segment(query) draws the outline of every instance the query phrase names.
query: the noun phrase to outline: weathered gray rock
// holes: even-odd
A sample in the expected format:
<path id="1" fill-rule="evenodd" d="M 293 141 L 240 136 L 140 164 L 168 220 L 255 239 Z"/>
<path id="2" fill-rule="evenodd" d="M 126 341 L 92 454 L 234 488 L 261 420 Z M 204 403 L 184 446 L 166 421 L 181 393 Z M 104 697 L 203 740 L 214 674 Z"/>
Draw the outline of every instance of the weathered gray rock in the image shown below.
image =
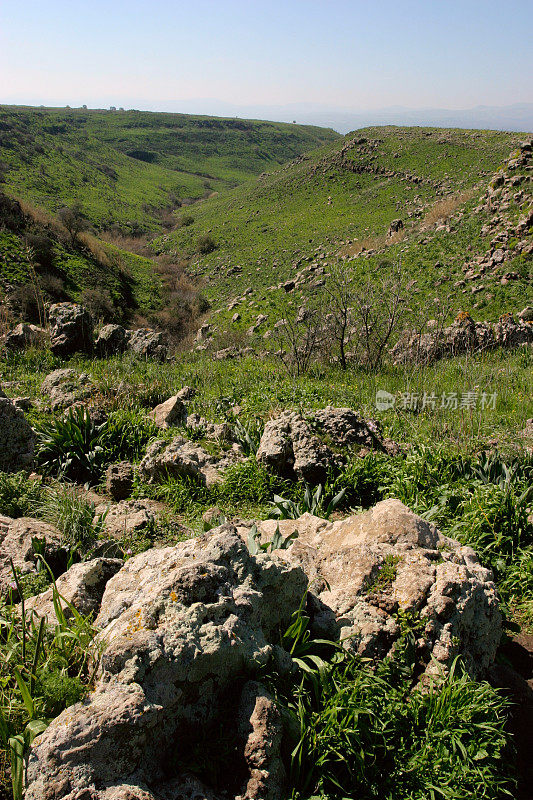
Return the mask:
<path id="1" fill-rule="evenodd" d="M 155 407 L 148 415 L 152 418 L 157 426 L 164 429 L 174 425 L 180 425 L 185 424 L 187 416 L 187 411 L 183 401 L 178 395 L 175 395 L 164 402 Z"/>
<path id="2" fill-rule="evenodd" d="M 70 303 L 60 303 L 51 306 L 49 310 L 50 332 L 50 344 L 52 352 L 58 356 L 67 357 L 77 352 L 91 353 L 93 348 L 93 321 L 91 315 L 83 306 Z"/>
<path id="3" fill-rule="evenodd" d="M 419 657 L 426 665 L 426 674 L 449 667 L 456 655 L 461 656 L 470 674 L 481 677 L 494 659 L 502 631 L 495 584 L 490 571 L 481 566 L 473 550 L 441 535 L 435 527 L 414 514 L 399 501 L 391 499 L 381 502 L 367 512 L 332 523 L 307 514 L 295 521 L 287 520 L 278 523 L 284 537 L 296 530 L 300 533 L 289 548 L 278 552 L 280 558 L 293 565 L 301 566 L 310 580 L 311 602 L 314 629 L 327 638 L 340 638 L 347 648 L 364 656 L 381 658 L 389 653 L 401 632 L 395 616 L 400 611 L 419 617 L 423 623 L 418 642 Z M 271 540 L 278 522 L 266 521 L 258 523 L 263 541 Z M 244 525 L 238 529 L 243 537 L 247 536 L 249 527 Z"/>
<path id="4" fill-rule="evenodd" d="M 516 316 L 523 322 L 533 322 L 533 306 L 527 306 Z"/>
<path id="5" fill-rule="evenodd" d="M 100 357 L 107 357 L 125 352 L 128 347 L 130 336 L 130 332 L 120 325 L 116 324 L 108 324 L 101 329 L 95 343 L 95 350 Z"/>
<path id="6" fill-rule="evenodd" d="M 222 473 L 231 463 L 235 463 L 236 457 L 235 452 L 230 452 L 219 458 L 208 453 L 200 446 L 178 435 L 170 442 L 163 440 L 157 440 L 151 443 L 147 449 L 145 456 L 139 466 L 140 474 L 150 483 L 159 482 L 167 477 L 182 477 L 186 476 L 199 478 L 208 489 L 222 480 Z"/>
<path id="7" fill-rule="evenodd" d="M 286 775 L 281 756 L 281 748 L 283 729 L 280 713 L 273 699 L 264 687 L 259 682 L 251 681 L 245 685 L 241 697 L 239 709 L 239 732 L 244 742 L 244 755 L 250 774 L 242 800 L 279 800 L 283 795 L 283 790 L 286 780 Z"/>
<path id="8" fill-rule="evenodd" d="M 383 439 L 377 423 L 363 420 L 353 409 L 328 407 L 310 414 L 305 418 L 295 412 L 286 411 L 266 424 L 257 454 L 257 460 L 269 469 L 281 475 L 295 476 L 310 483 L 323 482 L 331 465 L 342 465 L 343 457 L 342 449 L 359 445 L 361 454 L 372 449 L 394 453 L 398 451 L 398 446 L 393 442 Z"/>
<path id="9" fill-rule="evenodd" d="M 123 560 L 100 557 L 75 564 L 55 581 L 60 597 L 60 603 L 67 618 L 71 613 L 68 604 L 72 605 L 77 611 L 86 616 L 90 614 L 97 615 L 106 585 L 110 579 L 123 565 Z M 51 587 L 45 592 L 30 598 L 26 602 L 26 610 L 32 611 L 40 617 L 46 617 L 50 624 L 56 624 L 56 618 L 53 600 L 53 591 Z"/>
<path id="10" fill-rule="evenodd" d="M 166 361 L 168 354 L 168 349 L 164 341 L 164 336 L 162 332 L 146 328 L 140 328 L 130 332 L 129 344 L 128 349 L 137 356 L 146 359 L 153 359 L 159 361 Z"/>
<path id="11" fill-rule="evenodd" d="M 22 410 L 18 408 L 7 397 L 0 397 L 0 472 L 12 472 L 30 468 L 33 462 L 35 443 L 35 435 Z"/>
<path id="12" fill-rule="evenodd" d="M 12 559 L 16 569 L 23 573 L 37 573 L 38 558 L 34 548 L 34 540 L 44 543 L 44 558 L 55 576 L 59 576 L 65 571 L 69 554 L 61 541 L 61 535 L 57 529 L 46 523 L 36 519 L 23 517 L 13 520 L 3 517 L 4 523 L 0 527 L 0 597 L 5 597 L 12 587 L 13 577 L 10 560 Z"/>
<path id="13" fill-rule="evenodd" d="M 106 472 L 106 493 L 115 501 L 125 500 L 130 497 L 133 489 L 134 475 L 134 467 L 128 460 L 110 465 Z"/>
<path id="14" fill-rule="evenodd" d="M 214 794 L 186 776 L 169 773 L 171 754 L 183 756 L 224 709 L 226 726 L 241 726 L 244 759 L 250 772 L 243 785 L 231 786 L 240 777 L 228 768 L 226 778 L 231 795 L 259 799 L 264 795 L 249 792 L 260 782 L 269 789 L 264 799 L 271 798 L 278 767 L 279 724 L 268 698 L 259 686 L 249 687 L 243 695 L 235 689 L 245 683 L 244 677 L 269 660 L 275 651 L 279 628 L 288 624 L 305 591 L 306 580 L 302 571 L 263 554 L 253 558 L 237 533 L 223 528 L 211 536 L 180 543 L 175 547 L 148 551 L 133 558 L 107 583 L 96 625 L 101 630 L 97 640 L 105 645 L 94 690 L 88 699 L 65 710 L 36 741 L 29 757 L 25 800 L 113 800 L 194 797 L 217 799 Z"/>
<path id="15" fill-rule="evenodd" d="M 28 323 L 21 322 L 15 328 L 6 335 L 4 342 L 4 347 L 8 350 L 22 350 L 32 346 L 35 347 L 43 345 L 46 339 L 47 334 L 44 328 Z"/>
<path id="16" fill-rule="evenodd" d="M 467 313 L 460 313 L 452 325 L 426 333 L 410 331 L 405 333 L 389 352 L 395 363 L 431 363 L 443 357 L 451 357 L 470 352 L 478 352 L 498 347 L 511 348 L 533 342 L 533 323 L 520 319 L 516 322 L 511 314 L 502 315 L 497 323 L 481 322 L 476 323 Z"/>
<path id="17" fill-rule="evenodd" d="M 49 396 L 53 410 L 68 408 L 89 398 L 94 390 L 94 386 L 86 373 L 79 373 L 75 370 L 70 368 L 60 368 L 47 375 L 44 380 L 41 386 L 41 392 Z"/>

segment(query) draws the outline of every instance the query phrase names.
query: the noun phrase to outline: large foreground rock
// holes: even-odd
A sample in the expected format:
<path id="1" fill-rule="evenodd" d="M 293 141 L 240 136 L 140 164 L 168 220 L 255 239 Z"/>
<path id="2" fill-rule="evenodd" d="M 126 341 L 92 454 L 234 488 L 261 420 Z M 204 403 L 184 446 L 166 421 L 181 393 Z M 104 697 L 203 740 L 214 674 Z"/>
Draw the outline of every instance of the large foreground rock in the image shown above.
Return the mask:
<path id="1" fill-rule="evenodd" d="M 391 498 L 363 513 L 337 522 L 327 522 L 308 514 L 295 521 L 287 520 L 278 523 L 283 537 L 296 530 L 300 533 L 289 548 L 278 552 L 280 558 L 295 566 L 301 566 L 308 576 L 312 593 L 311 602 L 315 630 L 328 638 L 341 639 L 346 647 L 364 656 L 381 658 L 390 653 L 399 635 L 398 611 L 420 621 L 419 656 L 426 665 L 427 674 L 448 667 L 457 655 L 461 656 L 471 675 L 481 676 L 494 659 L 501 635 L 501 619 L 492 574 L 480 564 L 474 550 L 442 535 L 434 526 L 414 514 L 399 501 Z M 278 522 L 265 521 L 257 524 L 263 540 L 271 540 Z M 241 536 L 247 537 L 249 527 L 240 527 Z"/>
<path id="2" fill-rule="evenodd" d="M 35 444 L 35 435 L 22 410 L 17 407 L 11 400 L 4 396 L 0 396 L 0 472 L 10 472 L 23 470 L 32 466 Z"/>
<path id="3" fill-rule="evenodd" d="M 93 321 L 89 311 L 82 306 L 71 303 L 58 303 L 49 308 L 50 332 L 50 344 L 52 352 L 56 355 L 62 357 L 67 357 L 77 352 L 91 353 L 93 348 Z"/>
<path id="4" fill-rule="evenodd" d="M 209 537 L 183 542 L 172 548 L 150 550 L 130 559 L 106 586 L 96 623 L 103 652 L 95 687 L 87 700 L 64 711 L 36 741 L 28 762 L 26 800 L 160 800 L 185 797 L 219 800 L 223 797 L 271 800 L 281 797 L 280 722 L 271 700 L 261 684 L 250 684 L 248 675 L 267 663 L 278 650 L 279 629 L 287 625 L 301 601 L 307 582 L 303 570 L 263 554 L 253 558 L 236 531 L 225 527 Z M 224 761 L 223 778 L 228 794 L 205 788 L 200 782 L 180 772 L 179 766 L 223 723 L 225 737 L 234 737 L 235 755 Z"/>

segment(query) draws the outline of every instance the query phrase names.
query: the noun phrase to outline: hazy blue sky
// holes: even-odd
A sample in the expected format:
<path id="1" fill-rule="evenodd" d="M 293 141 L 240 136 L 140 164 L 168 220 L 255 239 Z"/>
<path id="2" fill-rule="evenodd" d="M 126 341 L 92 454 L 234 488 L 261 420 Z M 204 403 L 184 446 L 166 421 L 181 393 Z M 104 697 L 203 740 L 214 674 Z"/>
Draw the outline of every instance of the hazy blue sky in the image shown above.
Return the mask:
<path id="1" fill-rule="evenodd" d="M 309 102 L 325 106 L 368 109 L 394 105 L 460 108 L 479 104 L 498 105 L 532 101 L 533 53 L 533 3 L 529 0 L 296 0 L 257 2 L 253 0 L 152 0 L 0 0 L 0 102 L 57 105 L 119 106 L 152 109 L 180 110 L 180 101 L 201 98 L 251 105 Z"/>

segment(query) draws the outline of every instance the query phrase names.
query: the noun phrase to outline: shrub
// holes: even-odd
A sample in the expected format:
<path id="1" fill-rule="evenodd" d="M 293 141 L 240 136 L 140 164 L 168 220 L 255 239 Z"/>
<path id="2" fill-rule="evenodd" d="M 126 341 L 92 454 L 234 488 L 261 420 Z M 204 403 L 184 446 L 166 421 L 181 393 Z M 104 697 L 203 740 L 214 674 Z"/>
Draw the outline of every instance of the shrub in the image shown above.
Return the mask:
<path id="1" fill-rule="evenodd" d="M 100 441 L 105 453 L 105 460 L 110 463 L 121 460 L 137 461 L 142 457 L 147 446 L 151 439 L 162 433 L 155 423 L 141 411 L 133 409 L 123 409 L 110 413 L 105 426 L 102 430 Z"/>
<path id="2" fill-rule="evenodd" d="M 15 518 L 32 515 L 42 496 L 42 486 L 40 481 L 28 478 L 26 474 L 22 472 L 13 474 L 9 474 L 0 472 L 0 514 L 10 517 Z"/>
<path id="3" fill-rule="evenodd" d="M 199 253 L 204 254 L 208 254 L 212 252 L 216 249 L 217 245 L 212 236 L 206 234 L 199 237 L 197 241 L 197 248 Z"/>
<path id="4" fill-rule="evenodd" d="M 283 487 L 290 493 L 293 489 L 288 481 L 281 481 L 258 464 L 255 459 L 251 458 L 241 463 L 231 467 L 226 471 L 222 485 L 217 490 L 217 497 L 224 501 L 238 505 L 244 502 L 263 503 L 270 499 L 274 493 Z"/>
<path id="5" fill-rule="evenodd" d="M 333 657 L 324 661 L 326 643 L 310 639 L 307 618 L 301 613 L 283 638 L 283 646 L 291 652 L 296 670 L 289 679 L 274 675 L 271 686 L 282 712 L 286 733 L 285 754 L 294 798 L 352 798 L 390 800 L 456 800 L 474 797 L 494 800 L 510 793 L 511 782 L 508 769 L 509 737 L 505 730 L 506 701 L 487 684 L 471 681 L 456 661 L 448 675 L 434 678 L 429 685 L 414 685 L 415 651 L 415 633 L 407 627 L 394 655 L 375 666 L 333 646 Z"/>

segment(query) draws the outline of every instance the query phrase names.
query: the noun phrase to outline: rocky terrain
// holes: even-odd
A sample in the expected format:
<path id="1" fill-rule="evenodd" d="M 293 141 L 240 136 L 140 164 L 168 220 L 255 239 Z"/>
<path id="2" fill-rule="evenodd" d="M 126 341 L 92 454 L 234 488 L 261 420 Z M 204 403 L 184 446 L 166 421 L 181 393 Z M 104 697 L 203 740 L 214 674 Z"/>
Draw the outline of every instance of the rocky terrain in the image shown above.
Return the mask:
<path id="1" fill-rule="evenodd" d="M 263 268 L 214 252 L 188 265 L 199 274 L 214 265 L 207 287 L 214 308 L 180 345 L 157 326 L 101 319 L 81 302 L 46 303 L 43 319 L 12 318 L 2 328 L 0 376 L 0 799 L 9 800 L 334 800 L 349 797 L 426 798 L 440 784 L 451 797 L 528 798 L 533 702 L 533 461 L 531 247 L 531 144 L 522 138 L 498 171 L 493 162 L 509 149 L 509 135 L 493 135 L 496 154 L 488 154 L 482 132 L 465 147 L 465 133 L 359 132 L 259 179 L 245 194 L 276 182 L 299 195 L 298 171 L 331 190 L 323 198 L 327 215 L 351 181 L 380 181 L 386 224 L 365 242 L 341 235 Z M 364 326 L 379 333 L 384 319 L 371 313 L 390 302 L 385 289 L 357 306 L 361 285 L 355 281 L 335 306 L 330 282 L 400 251 L 414 260 L 417 249 L 434 259 L 427 286 L 409 282 L 409 313 L 385 322 L 387 338 L 364 340 Z M 428 284 L 453 296 L 454 307 L 428 303 Z M 458 191 L 471 192 L 441 217 L 429 214 Z M 414 201 L 390 206 L 388 191 L 400 186 Z M 212 198 L 197 212 L 204 221 L 224 202 Z M 438 170 L 441 149 L 445 163 L 463 158 L 460 172 Z M 190 232 L 180 230 L 158 244 L 172 246 Z"/>

